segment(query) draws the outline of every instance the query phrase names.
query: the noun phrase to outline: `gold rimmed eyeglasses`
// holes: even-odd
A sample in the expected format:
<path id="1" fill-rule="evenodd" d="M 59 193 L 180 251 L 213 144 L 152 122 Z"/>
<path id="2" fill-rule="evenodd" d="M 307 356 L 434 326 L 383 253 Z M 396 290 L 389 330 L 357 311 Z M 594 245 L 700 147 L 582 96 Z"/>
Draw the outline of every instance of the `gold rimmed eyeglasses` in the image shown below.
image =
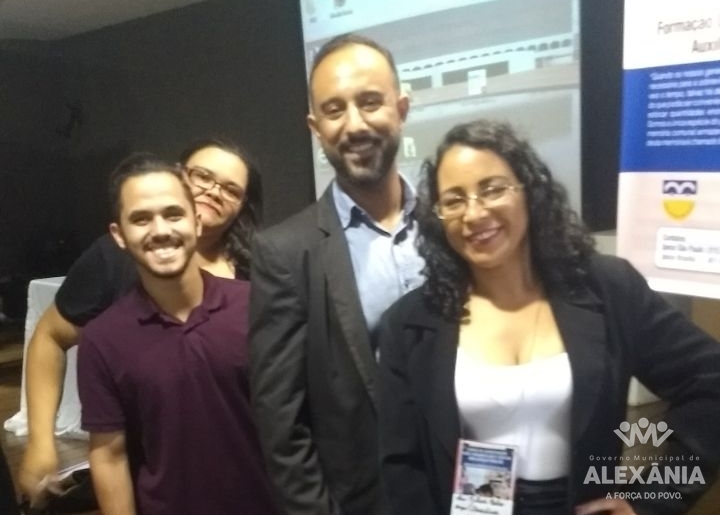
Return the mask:
<path id="1" fill-rule="evenodd" d="M 500 184 L 496 185 L 489 185 L 481 188 L 476 194 L 451 193 L 453 192 L 442 194 L 434 207 L 434 211 L 438 218 L 445 220 L 457 218 L 464 216 L 471 200 L 476 202 L 485 208 L 490 208 L 500 205 L 505 202 L 508 197 L 508 192 L 520 190 L 524 187 L 520 184 Z"/>

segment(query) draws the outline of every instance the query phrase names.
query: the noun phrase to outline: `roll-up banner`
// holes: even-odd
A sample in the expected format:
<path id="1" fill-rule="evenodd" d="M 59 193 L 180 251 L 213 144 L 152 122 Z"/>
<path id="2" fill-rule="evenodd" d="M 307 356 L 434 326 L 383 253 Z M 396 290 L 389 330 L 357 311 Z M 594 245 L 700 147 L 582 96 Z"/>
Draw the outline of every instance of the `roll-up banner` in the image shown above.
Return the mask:
<path id="1" fill-rule="evenodd" d="M 625 0 L 623 114 L 618 209 L 618 254 L 629 259 L 646 276 L 651 287 L 659 291 L 720 299 L 720 2 L 716 0 Z"/>

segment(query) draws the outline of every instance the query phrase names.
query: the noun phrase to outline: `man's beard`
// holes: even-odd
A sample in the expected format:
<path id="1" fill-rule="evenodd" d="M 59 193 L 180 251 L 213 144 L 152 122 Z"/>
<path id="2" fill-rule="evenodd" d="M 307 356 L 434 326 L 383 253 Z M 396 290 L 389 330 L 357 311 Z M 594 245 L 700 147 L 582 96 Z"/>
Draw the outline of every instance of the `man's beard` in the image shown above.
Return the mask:
<path id="1" fill-rule="evenodd" d="M 140 252 L 136 254 L 132 250 L 130 253 L 137 264 L 151 277 L 159 279 L 174 279 L 180 277 L 184 274 L 191 262 L 196 250 L 196 246 L 191 243 L 188 249 L 188 242 L 184 240 L 181 236 L 174 234 L 164 238 L 158 238 L 144 244 Z M 177 269 L 163 270 L 161 265 L 157 270 L 145 255 L 148 250 L 148 246 L 160 244 L 167 240 L 170 243 L 174 244 L 177 248 L 181 249 L 184 260 Z"/>
<path id="2" fill-rule="evenodd" d="M 333 167 L 340 182 L 359 187 L 366 187 L 373 186 L 381 182 L 387 176 L 394 165 L 399 146 L 399 136 L 393 135 L 382 140 L 381 146 L 379 150 L 370 162 L 366 165 L 358 165 L 349 163 L 343 152 L 325 152 L 328 160 Z"/>

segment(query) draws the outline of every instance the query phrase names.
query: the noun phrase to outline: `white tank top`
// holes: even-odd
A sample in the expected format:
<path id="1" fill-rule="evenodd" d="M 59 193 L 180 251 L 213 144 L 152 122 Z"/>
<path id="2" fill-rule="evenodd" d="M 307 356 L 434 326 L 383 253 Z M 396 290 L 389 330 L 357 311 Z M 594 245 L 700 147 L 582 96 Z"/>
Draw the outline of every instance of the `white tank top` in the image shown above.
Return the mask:
<path id="1" fill-rule="evenodd" d="M 463 430 L 463 438 L 484 442 L 515 446 L 518 450 L 517 477 L 529 480 L 546 480 L 569 475 L 570 457 L 570 411 L 572 392 L 572 377 L 567 352 L 516 366 L 487 365 L 458 347 L 455 374 L 455 389 Z"/>

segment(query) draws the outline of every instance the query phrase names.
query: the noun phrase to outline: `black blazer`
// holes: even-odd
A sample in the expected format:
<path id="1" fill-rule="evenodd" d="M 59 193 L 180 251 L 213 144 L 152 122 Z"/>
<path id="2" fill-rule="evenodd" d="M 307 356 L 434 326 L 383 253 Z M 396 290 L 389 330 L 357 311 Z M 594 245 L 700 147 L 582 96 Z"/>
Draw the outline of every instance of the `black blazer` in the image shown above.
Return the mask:
<path id="1" fill-rule="evenodd" d="M 378 370 L 361 306 L 346 238 L 334 206 L 332 188 L 328 189 L 318 202 L 282 223 L 259 234 L 254 241 L 251 278 L 250 382 L 253 407 L 269 471 L 287 515 L 323 515 L 340 512 L 344 515 L 386 515 L 388 511 L 381 494 L 377 434 L 377 380 Z"/>
<path id="2" fill-rule="evenodd" d="M 690 467 L 700 465 L 708 485 L 720 464 L 720 345 L 696 327 L 649 288 L 641 275 L 627 262 L 616 257 L 594 256 L 587 288 L 574 295 L 551 295 L 550 303 L 570 360 L 573 382 L 571 413 L 571 467 L 569 478 L 570 507 L 600 497 L 617 488 L 613 485 L 583 484 L 590 466 L 615 466 L 616 462 L 597 461 L 597 457 L 620 457 L 623 443 L 613 432 L 625 418 L 628 384 L 633 375 L 658 395 L 671 403 L 664 420 L 673 431 L 667 453 L 677 456 L 699 456 L 701 461 L 683 462 Z M 382 472 L 388 498 L 396 515 L 446 515 L 450 508 L 456 444 L 461 432 L 454 387 L 454 372 L 458 334 L 458 323 L 448 322 L 427 309 L 420 290 L 414 290 L 389 309 L 381 322 L 380 425 Z M 680 514 L 704 490 L 704 486 L 625 485 L 629 491 L 681 491 L 683 501 L 645 500 L 632 502 L 637 514 Z"/>

